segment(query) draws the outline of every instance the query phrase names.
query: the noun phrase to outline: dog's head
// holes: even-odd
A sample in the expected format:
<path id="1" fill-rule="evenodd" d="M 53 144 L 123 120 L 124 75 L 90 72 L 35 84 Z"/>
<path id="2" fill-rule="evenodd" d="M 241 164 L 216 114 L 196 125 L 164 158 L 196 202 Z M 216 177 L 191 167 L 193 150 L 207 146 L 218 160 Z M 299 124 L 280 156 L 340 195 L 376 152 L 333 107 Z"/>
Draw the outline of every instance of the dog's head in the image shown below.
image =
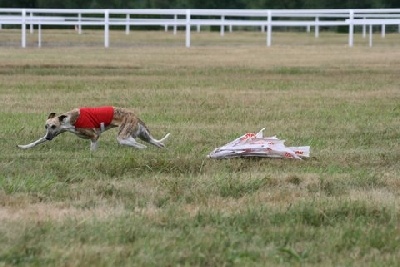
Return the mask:
<path id="1" fill-rule="evenodd" d="M 47 120 L 46 121 L 45 126 L 46 132 L 45 139 L 50 140 L 51 140 L 55 137 L 62 132 L 62 127 L 61 127 L 64 121 L 67 116 L 65 115 L 56 116 L 56 114 L 54 113 L 50 113 Z"/>

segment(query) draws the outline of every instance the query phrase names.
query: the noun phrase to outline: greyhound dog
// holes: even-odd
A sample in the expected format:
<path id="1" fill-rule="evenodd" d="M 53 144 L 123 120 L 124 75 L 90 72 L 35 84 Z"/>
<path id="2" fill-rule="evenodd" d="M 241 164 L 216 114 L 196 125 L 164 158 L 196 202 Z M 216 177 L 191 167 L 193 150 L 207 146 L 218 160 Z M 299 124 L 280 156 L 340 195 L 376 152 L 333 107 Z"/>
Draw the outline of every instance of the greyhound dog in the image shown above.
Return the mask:
<path id="1" fill-rule="evenodd" d="M 90 150 L 93 151 L 97 149 L 97 142 L 102 132 L 112 128 L 119 127 L 117 138 L 119 144 L 141 149 L 147 148 L 143 144 L 136 142 L 135 138 L 137 137 L 144 141 L 161 148 L 165 147 L 163 141 L 167 139 L 170 134 L 166 134 L 164 138 L 157 140 L 151 135 L 149 130 L 144 123 L 135 113 L 127 109 L 123 108 L 108 106 L 102 107 L 90 107 L 76 108 L 58 116 L 54 113 L 50 113 L 45 124 L 46 133 L 45 136 L 27 145 L 18 145 L 18 148 L 27 149 L 50 140 L 62 133 L 67 132 L 73 133 L 81 138 L 91 139 Z"/>

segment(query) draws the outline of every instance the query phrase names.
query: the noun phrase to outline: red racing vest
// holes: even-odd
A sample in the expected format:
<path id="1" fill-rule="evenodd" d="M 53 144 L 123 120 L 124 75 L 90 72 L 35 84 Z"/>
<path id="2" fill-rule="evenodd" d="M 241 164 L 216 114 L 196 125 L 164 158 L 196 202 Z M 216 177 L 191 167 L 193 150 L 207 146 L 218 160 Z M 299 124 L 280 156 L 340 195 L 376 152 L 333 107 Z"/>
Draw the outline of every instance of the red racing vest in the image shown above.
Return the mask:
<path id="1" fill-rule="evenodd" d="M 78 118 L 75 123 L 75 128 L 101 128 L 101 123 L 104 123 L 104 127 L 108 126 L 111 122 L 113 118 L 114 114 L 114 108 L 111 106 L 105 106 L 103 107 L 88 107 L 80 108 L 80 114 Z"/>

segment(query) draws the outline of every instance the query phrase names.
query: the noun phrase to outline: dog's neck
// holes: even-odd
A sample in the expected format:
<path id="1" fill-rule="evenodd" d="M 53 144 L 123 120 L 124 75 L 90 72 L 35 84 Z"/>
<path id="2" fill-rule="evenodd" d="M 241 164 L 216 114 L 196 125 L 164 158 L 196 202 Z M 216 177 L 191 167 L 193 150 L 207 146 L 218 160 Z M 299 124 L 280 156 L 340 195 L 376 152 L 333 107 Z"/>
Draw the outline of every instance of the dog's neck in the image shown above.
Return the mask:
<path id="1" fill-rule="evenodd" d="M 75 126 L 71 124 L 71 116 L 69 113 L 68 115 L 61 123 L 61 131 L 64 132 L 69 131 L 67 132 L 75 133 Z"/>

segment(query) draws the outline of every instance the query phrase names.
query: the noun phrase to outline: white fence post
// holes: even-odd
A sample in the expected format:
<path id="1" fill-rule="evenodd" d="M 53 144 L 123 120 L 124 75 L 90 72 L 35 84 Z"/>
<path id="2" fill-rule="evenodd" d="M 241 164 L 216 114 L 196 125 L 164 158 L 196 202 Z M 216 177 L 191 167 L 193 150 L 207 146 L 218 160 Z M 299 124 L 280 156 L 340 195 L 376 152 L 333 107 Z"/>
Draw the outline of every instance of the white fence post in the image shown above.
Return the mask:
<path id="1" fill-rule="evenodd" d="M 318 25 L 319 21 L 319 17 L 317 15 L 315 18 L 315 38 L 318 38 L 319 36 L 319 23 Z"/>
<path id="2" fill-rule="evenodd" d="M 41 42 L 42 44 L 41 39 L 41 24 L 39 21 L 38 26 L 38 46 L 40 49 L 41 46 Z"/>
<path id="3" fill-rule="evenodd" d="M 130 14 L 126 14 L 126 20 L 127 24 L 126 22 L 125 33 L 127 35 L 129 35 L 130 27 L 130 23 L 129 25 L 130 19 Z"/>
<path id="4" fill-rule="evenodd" d="M 373 26 L 371 25 L 369 25 L 369 47 L 372 47 L 372 43 L 373 31 Z"/>
<path id="5" fill-rule="evenodd" d="M 176 13 L 174 16 L 174 21 L 175 23 L 173 27 L 173 34 L 176 35 L 177 33 L 177 23 L 176 25 L 178 17 L 178 16 Z"/>
<path id="6" fill-rule="evenodd" d="M 385 33 L 386 29 L 385 24 L 382 24 L 381 27 L 381 37 L 384 38 L 385 38 Z"/>
<path id="7" fill-rule="evenodd" d="M 105 48 L 108 48 L 109 46 L 109 10 L 107 9 L 108 10 L 104 10 L 104 17 L 105 21 L 104 28 L 105 32 L 104 41 Z"/>
<path id="8" fill-rule="evenodd" d="M 21 29 L 22 35 L 21 40 L 21 44 L 22 48 L 25 48 L 26 46 L 26 10 L 24 9 L 22 9 L 22 16 Z"/>
<path id="9" fill-rule="evenodd" d="M 79 24 L 77 25 L 78 29 L 78 34 L 82 34 L 82 25 L 81 23 L 82 19 L 82 15 L 80 12 L 78 15 L 78 22 Z"/>
<path id="10" fill-rule="evenodd" d="M 353 22 L 354 18 L 354 10 L 350 10 L 349 13 L 349 46 L 352 47 L 353 47 L 354 39 L 354 24 L 353 26 L 354 20 Z"/>
<path id="11" fill-rule="evenodd" d="M 364 25 L 366 24 L 362 25 L 362 37 L 365 38 L 366 36 L 366 25 Z M 365 18 L 366 17 L 362 18 L 365 19 Z"/>
<path id="12" fill-rule="evenodd" d="M 34 32 L 33 17 L 33 12 L 30 12 L 30 17 L 29 15 L 30 19 L 30 34 L 33 34 Z"/>
<path id="13" fill-rule="evenodd" d="M 191 44 L 190 43 L 190 27 L 191 13 L 190 9 L 187 9 L 186 12 L 186 37 L 185 44 L 187 48 L 189 48 Z"/>
<path id="14" fill-rule="evenodd" d="M 268 20 L 267 29 L 267 37 L 266 44 L 267 42 L 267 47 L 270 47 L 271 46 L 272 24 L 272 14 L 271 10 L 268 10 L 267 15 L 268 13 L 268 18 L 267 22 Z"/>
<path id="15" fill-rule="evenodd" d="M 224 26 L 225 16 L 223 15 L 221 15 L 221 21 L 220 32 L 220 36 L 224 36 L 225 24 Z"/>

